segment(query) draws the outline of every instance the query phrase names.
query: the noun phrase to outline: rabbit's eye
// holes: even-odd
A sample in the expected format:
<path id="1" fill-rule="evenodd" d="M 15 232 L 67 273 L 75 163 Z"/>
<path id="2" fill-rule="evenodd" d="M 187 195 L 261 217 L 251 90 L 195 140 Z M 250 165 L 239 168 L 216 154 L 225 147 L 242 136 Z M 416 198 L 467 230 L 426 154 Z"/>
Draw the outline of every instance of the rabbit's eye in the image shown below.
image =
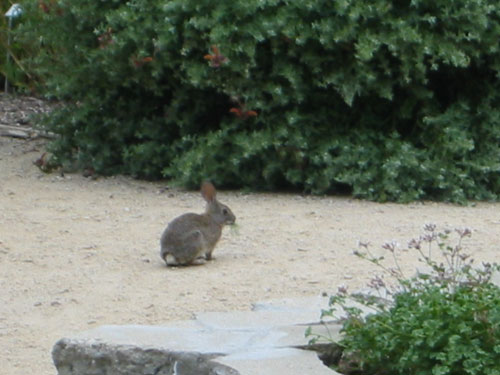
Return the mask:
<path id="1" fill-rule="evenodd" d="M 222 211 L 223 215 L 227 215 L 228 214 L 228 210 L 225 208 L 223 208 Z"/>

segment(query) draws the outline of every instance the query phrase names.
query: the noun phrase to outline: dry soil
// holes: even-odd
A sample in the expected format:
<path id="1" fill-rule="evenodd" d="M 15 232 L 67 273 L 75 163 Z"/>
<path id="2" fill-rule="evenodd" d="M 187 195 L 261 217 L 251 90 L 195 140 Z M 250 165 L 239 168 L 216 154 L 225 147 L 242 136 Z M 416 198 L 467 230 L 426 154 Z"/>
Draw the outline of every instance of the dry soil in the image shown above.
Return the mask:
<path id="1" fill-rule="evenodd" d="M 249 310 L 254 302 L 267 299 L 332 293 L 342 284 L 353 290 L 362 287 L 378 272 L 375 267 L 353 255 L 359 241 L 371 242 L 374 254 L 383 254 L 382 243 L 394 240 L 402 245 L 397 259 L 410 276 L 419 262 L 413 251 L 404 251 L 408 240 L 421 234 L 424 223 L 435 223 L 440 228 L 472 228 L 473 236 L 465 242 L 477 262 L 497 260 L 500 229 L 500 204 L 481 203 L 465 206 L 432 203 L 380 204 L 341 197 L 316 197 L 287 194 L 247 194 L 236 191 L 220 191 L 218 198 L 230 206 L 237 217 L 238 230 L 226 229 L 214 253 L 215 259 L 205 265 L 179 268 L 166 268 L 159 256 L 159 238 L 168 222 L 184 212 L 203 212 L 204 204 L 198 192 L 187 192 L 169 188 L 167 183 L 148 183 L 121 177 L 91 179 L 76 175 L 44 174 L 33 163 L 44 151 L 44 140 L 22 140 L 0 136 L 0 357 L 2 361 L 0 374 L 21 374 L 52 375 L 56 372 L 51 360 L 51 348 L 59 338 L 104 324 L 162 324 L 169 321 L 188 319 L 200 311 Z"/>

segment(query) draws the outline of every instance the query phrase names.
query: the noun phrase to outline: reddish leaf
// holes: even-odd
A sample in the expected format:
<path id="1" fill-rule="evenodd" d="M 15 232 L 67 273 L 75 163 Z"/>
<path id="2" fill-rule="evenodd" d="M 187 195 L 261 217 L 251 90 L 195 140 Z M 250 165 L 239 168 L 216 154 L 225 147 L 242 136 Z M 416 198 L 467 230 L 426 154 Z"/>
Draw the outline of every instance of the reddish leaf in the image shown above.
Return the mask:
<path id="1" fill-rule="evenodd" d="M 106 47 L 110 44 L 113 43 L 112 34 L 113 32 L 112 28 L 109 27 L 106 32 L 105 32 L 98 37 L 99 47 L 100 48 L 102 49 Z"/>
<path id="2" fill-rule="evenodd" d="M 229 112 L 234 114 L 236 116 L 243 119 L 247 119 L 249 117 L 254 117 L 258 116 L 257 112 L 252 110 L 248 111 L 244 111 L 243 109 L 234 107 L 232 108 L 230 108 Z"/>
<path id="3" fill-rule="evenodd" d="M 41 9 L 44 13 L 48 13 L 50 12 L 50 8 L 48 4 L 46 4 L 43 0 L 39 0 L 39 9 Z"/>
<path id="4" fill-rule="evenodd" d="M 144 65 L 145 64 L 153 61 L 153 57 L 148 56 L 148 57 L 141 58 L 139 59 L 136 57 L 133 58 L 132 61 L 136 68 L 138 68 Z"/>
<path id="5" fill-rule="evenodd" d="M 216 68 L 220 67 L 220 66 L 228 61 L 226 57 L 221 54 L 217 46 L 213 45 L 212 44 L 211 49 L 213 53 L 211 54 L 204 55 L 204 59 L 210 61 L 210 66 Z"/>
<path id="6" fill-rule="evenodd" d="M 241 117 L 242 116 L 242 112 L 241 109 L 237 108 L 234 108 L 234 107 L 230 109 L 229 112 L 234 114 L 238 117 Z"/>

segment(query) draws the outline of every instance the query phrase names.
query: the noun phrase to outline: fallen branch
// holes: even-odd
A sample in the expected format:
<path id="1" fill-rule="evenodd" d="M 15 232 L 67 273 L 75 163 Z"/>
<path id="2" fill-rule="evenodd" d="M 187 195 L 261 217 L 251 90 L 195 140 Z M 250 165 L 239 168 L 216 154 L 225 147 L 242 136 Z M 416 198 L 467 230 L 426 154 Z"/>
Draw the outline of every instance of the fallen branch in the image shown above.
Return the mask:
<path id="1" fill-rule="evenodd" d="M 41 131 L 36 130 L 30 127 L 25 127 L 8 125 L 0 124 L 0 136 L 11 137 L 15 138 L 28 139 L 45 138 L 53 139 L 57 136 L 53 133 Z"/>

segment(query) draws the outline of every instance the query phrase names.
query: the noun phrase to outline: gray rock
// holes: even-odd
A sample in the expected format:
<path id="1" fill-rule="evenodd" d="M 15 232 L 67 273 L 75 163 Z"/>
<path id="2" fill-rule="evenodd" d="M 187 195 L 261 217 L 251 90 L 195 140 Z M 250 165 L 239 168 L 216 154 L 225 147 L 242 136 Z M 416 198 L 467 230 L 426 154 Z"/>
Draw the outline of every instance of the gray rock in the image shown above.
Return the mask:
<path id="1" fill-rule="evenodd" d="M 217 361 L 230 367 L 238 369 L 242 375 L 317 375 L 334 375 L 338 373 L 325 366 L 319 359 L 316 353 L 311 351 L 288 348 L 282 349 L 256 351 L 251 351 L 231 355 L 217 359 Z"/>
<path id="2" fill-rule="evenodd" d="M 137 325 L 121 326 L 102 326 L 79 334 L 73 337 L 59 340 L 53 348 L 52 356 L 59 375 L 206 375 L 265 375 L 278 374 L 297 375 L 302 374 L 328 375 L 337 374 L 323 364 L 316 353 L 307 349 L 308 338 L 304 337 L 308 324 L 315 323 L 314 332 L 331 337 L 334 341 L 340 338 L 340 325 L 333 322 L 318 324 L 319 312 L 316 304 L 312 309 L 311 300 L 286 301 L 282 300 L 261 304 L 255 311 L 219 313 L 199 313 L 194 320 L 170 323 L 162 326 L 141 326 Z"/>
<path id="3" fill-rule="evenodd" d="M 53 359 L 59 375 L 130 375 L 134 374 L 151 375 L 188 375 L 192 374 L 207 375 L 239 375 L 238 371 L 219 363 L 212 361 L 213 355 L 190 352 L 172 351 L 151 347 L 117 345 L 95 341 L 83 341 L 71 339 L 61 339 L 55 345 L 52 352 Z"/>

